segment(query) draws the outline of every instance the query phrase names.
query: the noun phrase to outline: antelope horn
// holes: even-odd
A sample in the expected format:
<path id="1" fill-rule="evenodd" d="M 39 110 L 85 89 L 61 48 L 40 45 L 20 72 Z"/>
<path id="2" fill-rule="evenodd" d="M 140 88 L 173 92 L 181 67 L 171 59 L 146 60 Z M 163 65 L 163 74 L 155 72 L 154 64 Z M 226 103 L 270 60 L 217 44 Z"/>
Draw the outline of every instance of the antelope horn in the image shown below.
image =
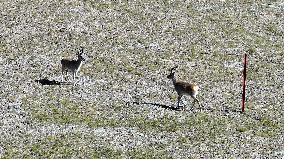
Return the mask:
<path id="1" fill-rule="evenodd" d="M 176 66 L 170 69 L 171 74 L 177 67 L 178 69 L 178 66 L 177 66 Z"/>

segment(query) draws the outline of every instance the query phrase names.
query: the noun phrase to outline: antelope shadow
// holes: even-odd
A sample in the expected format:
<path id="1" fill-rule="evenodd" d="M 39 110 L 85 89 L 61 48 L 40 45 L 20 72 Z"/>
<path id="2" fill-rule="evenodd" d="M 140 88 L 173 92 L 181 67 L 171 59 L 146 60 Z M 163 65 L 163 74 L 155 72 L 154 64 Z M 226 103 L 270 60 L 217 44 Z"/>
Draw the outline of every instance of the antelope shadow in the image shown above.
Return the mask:
<path id="1" fill-rule="evenodd" d="M 176 111 L 180 111 L 182 110 L 178 107 L 171 106 L 163 104 L 158 103 L 146 102 L 133 102 L 133 104 L 142 105 L 151 105 L 160 107 L 166 109 L 168 109 Z"/>
<path id="2" fill-rule="evenodd" d="M 50 80 L 46 78 L 43 79 L 35 80 L 35 82 L 40 83 L 42 85 L 70 85 L 70 83 L 57 81 L 55 80 Z"/>

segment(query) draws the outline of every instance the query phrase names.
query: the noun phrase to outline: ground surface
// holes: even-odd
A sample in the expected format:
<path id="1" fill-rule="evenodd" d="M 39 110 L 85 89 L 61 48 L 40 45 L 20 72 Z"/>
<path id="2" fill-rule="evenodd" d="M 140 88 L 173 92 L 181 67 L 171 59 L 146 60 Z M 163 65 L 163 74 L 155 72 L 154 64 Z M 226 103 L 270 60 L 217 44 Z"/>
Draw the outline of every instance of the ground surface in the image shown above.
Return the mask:
<path id="1" fill-rule="evenodd" d="M 23 0 L 18 1 L 2 0 L 0 7 L 0 65 L 0 84 L 1 104 L 0 115 L 0 157 L 7 158 L 170 158 L 284 158 L 284 119 L 283 115 L 284 39 L 284 4 L 279 1 L 256 1 L 251 0 L 231 1 L 175 1 L 111 2 L 98 2 L 87 0 L 65 0 L 61 1 Z M 86 61 L 82 67 L 76 85 L 50 86 L 43 86 L 33 81 L 45 77 L 51 80 L 61 80 L 60 63 L 61 58 L 76 58 L 75 54 L 80 46 L 85 48 Z M 192 106 L 192 99 L 185 96 L 182 100 L 188 111 L 179 111 L 170 108 L 176 105 L 177 96 L 173 89 L 172 83 L 166 77 L 169 68 L 176 65 L 180 66 L 176 74 L 178 79 L 198 84 L 200 88 L 199 98 L 201 105 Z M 247 106 L 245 115 L 240 113 L 242 68 L 243 53 L 248 53 L 249 60 L 247 90 Z"/>

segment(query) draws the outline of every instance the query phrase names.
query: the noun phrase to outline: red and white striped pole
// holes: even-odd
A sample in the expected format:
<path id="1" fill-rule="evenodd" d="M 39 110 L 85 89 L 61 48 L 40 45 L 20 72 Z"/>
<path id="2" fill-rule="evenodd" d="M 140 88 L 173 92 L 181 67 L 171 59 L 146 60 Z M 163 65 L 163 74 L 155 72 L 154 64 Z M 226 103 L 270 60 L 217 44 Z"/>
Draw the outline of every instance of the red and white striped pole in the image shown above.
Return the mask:
<path id="1" fill-rule="evenodd" d="M 242 102 L 242 114 L 244 112 L 245 106 L 245 96 L 246 98 L 245 93 L 246 89 L 245 91 L 246 81 L 246 74 L 247 60 L 247 54 L 245 54 L 244 59 L 244 63 L 243 78 L 243 87 Z"/>

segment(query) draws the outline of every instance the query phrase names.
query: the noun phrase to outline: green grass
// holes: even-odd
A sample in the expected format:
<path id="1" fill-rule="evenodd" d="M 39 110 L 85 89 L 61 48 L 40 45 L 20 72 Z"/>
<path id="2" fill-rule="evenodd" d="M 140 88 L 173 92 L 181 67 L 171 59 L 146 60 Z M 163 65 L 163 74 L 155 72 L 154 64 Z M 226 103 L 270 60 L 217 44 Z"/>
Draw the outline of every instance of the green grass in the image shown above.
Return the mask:
<path id="1" fill-rule="evenodd" d="M 244 0 L 240 3 L 230 2 L 191 2 L 171 1 L 115 2 L 97 2 L 91 0 L 63 3 L 51 2 L 43 7 L 36 1 L 6 4 L 3 12 L 4 36 L 0 37 L 0 51 L 4 56 L 0 59 L 9 69 L 1 70 L 4 92 L 3 99 L 12 104 L 19 102 L 26 115 L 22 124 L 30 123 L 22 134 L 10 135 L 8 140 L 4 139 L 5 154 L 3 158 L 101 158 L 124 158 L 128 155 L 132 158 L 171 158 L 173 145 L 185 151 L 193 147 L 198 147 L 207 142 L 206 150 L 197 150 L 196 154 L 181 156 L 187 158 L 205 152 L 213 153 L 221 144 L 225 149 L 219 150 L 215 154 L 227 154 L 231 147 L 240 151 L 228 157 L 253 158 L 241 155 L 248 152 L 238 145 L 251 145 L 252 151 L 260 154 L 256 140 L 270 148 L 271 152 L 283 147 L 275 145 L 284 132 L 283 118 L 279 101 L 279 94 L 282 90 L 281 75 L 284 66 L 281 62 L 284 51 L 281 28 L 279 24 L 282 14 L 266 8 L 266 2 L 255 2 L 251 0 Z M 155 134 L 163 136 L 167 139 L 166 143 L 150 141 L 150 147 L 123 151 L 113 146 L 122 143 L 97 138 L 91 134 L 70 133 L 36 137 L 25 134 L 35 126 L 54 125 L 58 126 L 73 125 L 89 129 L 106 128 L 112 130 L 118 128 L 132 128 L 148 136 Z M 201 84 L 200 98 L 205 106 L 212 107 L 213 111 L 194 107 L 193 111 L 175 111 L 159 108 L 154 108 L 150 105 L 126 105 L 125 101 L 131 100 L 128 96 L 142 96 L 143 100 L 152 102 L 176 104 L 177 94 L 173 92 L 171 82 L 165 78 L 169 68 L 175 65 L 180 65 L 177 73 L 178 79 Z M 86 47 L 88 59 L 80 72 L 81 77 L 87 76 L 92 83 L 85 83 L 78 86 L 43 87 L 30 82 L 40 75 L 57 78 L 60 57 L 72 57 L 68 52 L 82 45 Z M 237 89 L 242 74 L 242 70 L 224 67 L 225 62 L 243 62 L 243 53 L 249 54 L 249 65 L 247 75 L 249 94 L 246 115 L 238 112 L 222 112 L 222 108 L 227 107 L 239 110 L 240 93 Z M 9 114 L 18 115 L 18 108 L 11 108 L 4 110 Z M 232 138 L 241 139 L 252 136 L 251 140 L 232 142 Z M 269 91 L 264 91 L 268 98 L 262 98 L 262 87 L 269 87 Z M 149 46 L 154 43 L 162 48 L 158 51 Z M 149 84 L 158 88 L 146 88 L 142 83 Z M 10 17 L 17 17 L 20 23 L 14 23 Z M 183 152 L 174 152 L 174 155 L 183 155 Z M 38 58 L 39 54 L 43 55 L 46 59 Z M 227 55 L 228 51 L 236 55 Z M 47 65 L 57 67 L 51 69 Z M 0 123 L 4 127 L 6 123 Z M 129 140 L 135 140 L 129 136 Z"/>
<path id="2" fill-rule="evenodd" d="M 90 149 L 86 147 L 85 143 L 86 142 L 81 140 L 82 136 L 74 134 L 70 134 L 67 136 L 68 135 L 50 136 L 37 140 L 37 142 L 33 143 L 28 142 L 28 144 L 25 144 L 23 148 L 17 149 L 10 147 L 6 148 L 8 149 L 4 157 L 11 158 L 17 158 L 21 156 L 24 158 L 70 158 L 78 155 L 78 157 L 83 155 L 84 153 L 90 155 L 90 153 L 86 153 L 86 152 L 90 150 Z"/>
<path id="3" fill-rule="evenodd" d="M 145 132 L 151 131 L 160 132 L 175 132 L 189 130 L 196 130 L 199 132 L 192 136 L 196 140 L 203 138 L 209 138 L 213 140 L 221 134 L 228 133 L 227 127 L 232 121 L 232 119 L 220 116 L 211 115 L 206 113 L 199 113 L 187 116 L 186 120 L 179 121 L 178 118 L 167 115 L 157 119 L 149 119 L 147 116 L 147 112 L 152 110 L 148 110 L 143 114 L 132 115 L 129 111 L 130 116 L 123 118 L 124 119 L 110 117 L 111 112 L 102 112 L 96 104 L 89 105 L 87 104 L 81 104 L 81 102 L 76 102 L 67 98 L 63 98 L 54 102 L 48 103 L 43 106 L 40 103 L 33 101 L 35 103 L 25 103 L 28 107 L 32 118 L 41 123 L 67 124 L 86 125 L 93 128 L 102 127 L 136 127 Z M 274 136 L 273 129 L 279 130 L 279 124 L 267 118 L 263 118 L 259 121 L 249 120 L 236 127 L 236 131 L 242 133 L 251 130 L 257 130 L 258 134 L 262 136 L 268 134 L 265 136 Z M 123 109 L 123 104 L 115 106 L 110 106 L 113 112 L 128 111 Z M 54 96 L 52 96 L 46 100 L 49 101 L 56 101 Z M 188 112 L 176 112 L 186 115 Z M 171 98 L 175 103 L 175 96 Z M 101 114 L 99 117 L 95 114 Z"/>
<path id="4" fill-rule="evenodd" d="M 42 123 L 47 123 L 68 124 L 83 124 L 92 127 L 110 126 L 113 127 L 118 126 L 120 125 L 119 120 L 117 120 L 105 117 L 97 117 L 96 113 L 99 113 L 99 110 L 96 109 L 96 105 L 91 105 L 91 107 L 85 107 L 85 105 L 79 105 L 81 104 L 67 99 L 65 99 L 60 102 L 61 106 L 56 105 L 52 104 L 46 105 L 42 107 L 39 105 L 34 105 L 34 107 L 30 110 L 29 110 L 31 113 L 31 117 L 35 119 L 35 121 Z M 38 109 L 38 107 L 41 107 L 41 109 Z"/>
<path id="5" fill-rule="evenodd" d="M 127 157 L 139 159 L 160 159 L 165 158 L 170 159 L 171 157 L 167 154 L 162 152 L 158 152 L 153 149 L 148 148 L 142 149 L 135 149 L 128 152 L 124 152 L 120 150 L 116 150 L 113 146 L 103 146 L 93 145 L 92 141 L 93 142 L 98 142 L 99 144 L 99 139 L 93 139 L 90 133 L 87 137 L 80 134 L 70 134 L 66 135 L 62 134 L 62 135 L 53 136 L 49 136 L 40 139 L 33 143 L 29 142 L 21 147 L 7 147 L 7 150 L 4 156 L 1 157 L 1 159 L 20 158 L 70 158 L 74 157 L 95 158 L 93 159 L 100 158 L 110 158 L 114 159 Z M 92 144 L 92 147 L 87 146 Z"/>

